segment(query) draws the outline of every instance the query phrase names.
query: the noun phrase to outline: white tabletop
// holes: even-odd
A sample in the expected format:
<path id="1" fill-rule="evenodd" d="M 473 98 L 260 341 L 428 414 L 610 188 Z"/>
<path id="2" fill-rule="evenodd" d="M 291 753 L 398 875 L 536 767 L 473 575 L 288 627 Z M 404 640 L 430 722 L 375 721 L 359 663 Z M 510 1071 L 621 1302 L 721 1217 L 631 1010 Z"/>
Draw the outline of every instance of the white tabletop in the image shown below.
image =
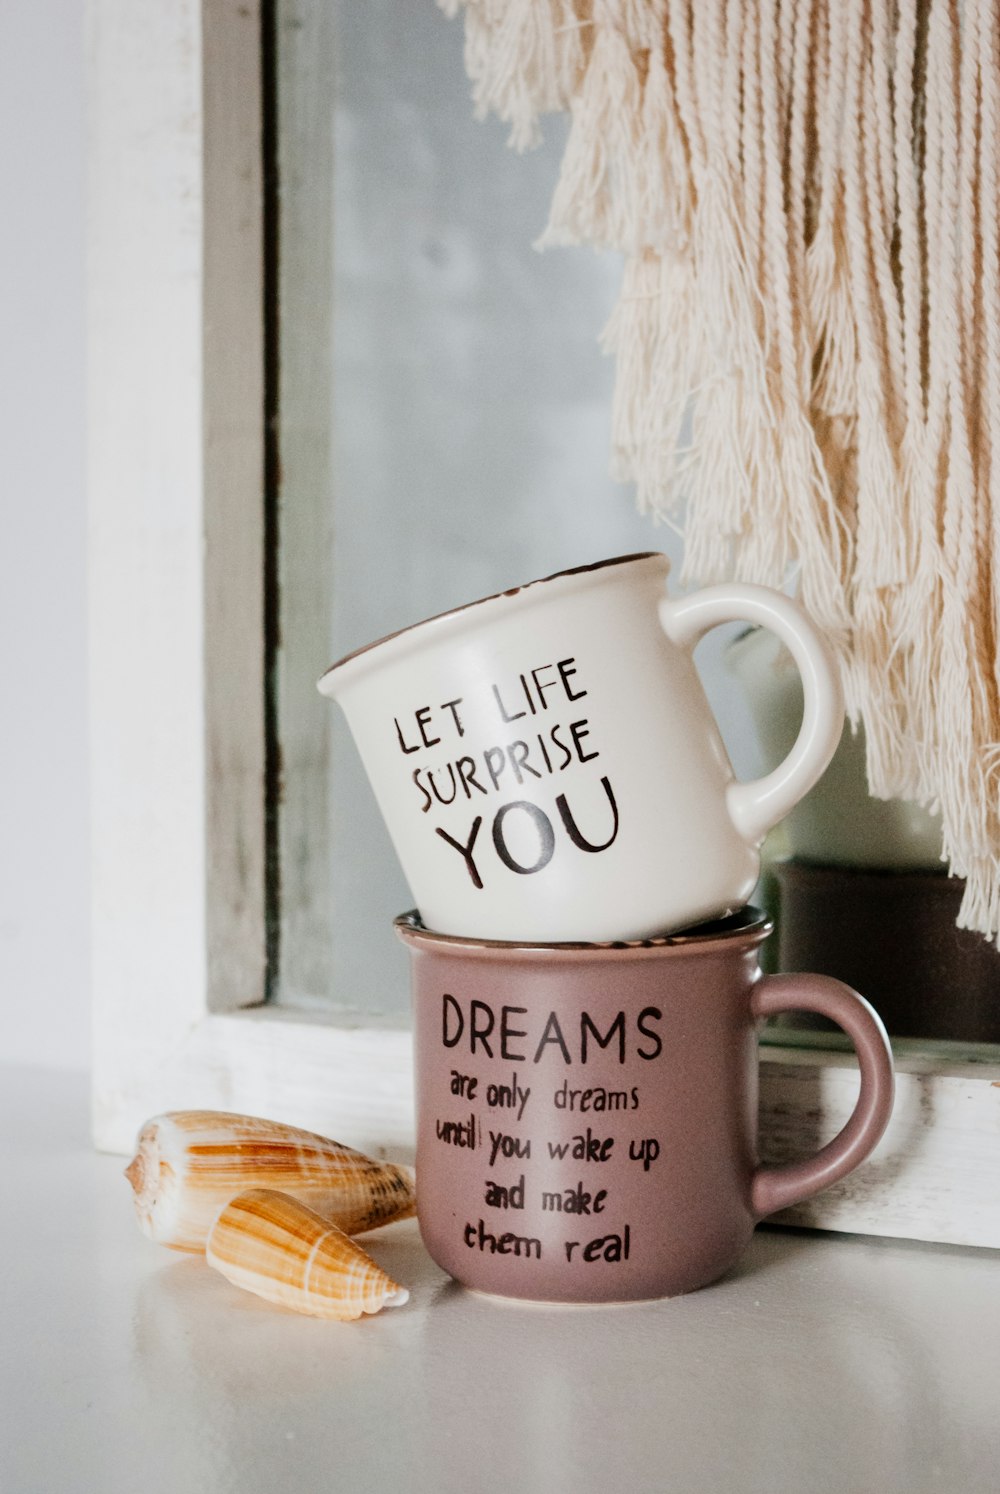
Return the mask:
<path id="1" fill-rule="evenodd" d="M 284 1313 L 236 1290 L 199 1261 L 159 1249 L 138 1235 L 120 1159 L 95 1155 L 88 1149 L 85 1085 L 77 1078 L 10 1068 L 0 1073 L 0 1150 L 4 1182 L 0 1284 L 0 1488 L 4 1494 L 268 1494 L 342 1490 L 384 1494 L 508 1490 L 577 1494 L 656 1490 L 679 1494 L 921 1494 L 996 1494 L 1000 1487 L 1000 1253 L 761 1229 L 739 1270 L 701 1293 L 650 1306 L 570 1308 L 526 1306 L 475 1296 L 452 1284 L 427 1258 L 412 1222 L 366 1237 L 371 1251 L 412 1294 L 408 1305 L 356 1323 L 324 1323 Z"/>

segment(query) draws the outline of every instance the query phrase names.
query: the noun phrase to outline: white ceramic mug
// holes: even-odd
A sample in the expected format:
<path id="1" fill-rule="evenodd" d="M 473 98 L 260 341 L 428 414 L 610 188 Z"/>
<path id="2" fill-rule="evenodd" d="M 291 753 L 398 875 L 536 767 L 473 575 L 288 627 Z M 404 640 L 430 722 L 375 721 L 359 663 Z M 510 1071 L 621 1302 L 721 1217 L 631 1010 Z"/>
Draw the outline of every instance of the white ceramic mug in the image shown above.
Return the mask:
<path id="1" fill-rule="evenodd" d="M 826 643 L 792 600 L 766 588 L 737 584 L 713 586 L 673 601 L 666 595 L 667 557 L 653 553 L 618 558 L 567 571 L 433 618 L 350 654 L 327 670 L 318 688 L 341 703 L 426 928 L 481 939 L 557 942 L 641 939 L 729 913 L 746 903 L 758 876 L 760 840 L 816 782 L 836 748 L 844 717 L 837 668 Z M 761 780 L 737 783 L 691 657 L 695 642 L 717 624 L 741 619 L 772 628 L 792 652 L 803 679 L 804 715 L 798 738 L 783 763 Z"/>

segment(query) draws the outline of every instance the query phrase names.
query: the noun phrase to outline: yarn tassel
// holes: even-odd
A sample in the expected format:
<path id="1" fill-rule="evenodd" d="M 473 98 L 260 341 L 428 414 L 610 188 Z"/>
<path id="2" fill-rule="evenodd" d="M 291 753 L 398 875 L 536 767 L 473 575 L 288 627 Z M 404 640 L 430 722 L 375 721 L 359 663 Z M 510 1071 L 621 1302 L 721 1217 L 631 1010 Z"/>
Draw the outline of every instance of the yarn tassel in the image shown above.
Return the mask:
<path id="1" fill-rule="evenodd" d="M 1000 13 L 993 0 L 926 0 L 919 6 L 861 0 L 438 0 L 449 16 L 465 11 L 467 65 L 477 113 L 497 113 L 518 150 L 536 142 L 544 113 L 568 109 L 573 117 L 543 245 L 589 242 L 624 254 L 622 292 L 601 341 L 616 362 L 611 471 L 635 485 L 640 508 L 655 519 L 684 525 L 686 580 L 744 578 L 786 585 L 794 574 L 802 600 L 838 648 L 852 718 L 865 723 L 871 791 L 916 800 L 941 813 L 945 858 L 968 881 L 960 922 L 1000 937 L 1000 165 Z"/>

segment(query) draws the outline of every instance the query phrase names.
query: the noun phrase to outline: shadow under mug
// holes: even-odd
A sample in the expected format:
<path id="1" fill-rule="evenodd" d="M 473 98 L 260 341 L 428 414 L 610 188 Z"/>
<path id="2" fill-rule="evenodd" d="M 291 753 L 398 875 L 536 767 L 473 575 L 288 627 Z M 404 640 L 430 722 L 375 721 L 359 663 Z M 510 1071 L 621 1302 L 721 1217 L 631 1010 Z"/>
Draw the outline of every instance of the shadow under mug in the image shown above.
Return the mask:
<path id="1" fill-rule="evenodd" d="M 894 1085 L 890 1045 L 878 1015 L 860 995 L 832 978 L 818 975 L 761 976 L 757 953 L 771 926 L 757 910 L 748 910 L 684 934 L 616 944 L 517 944 L 474 940 L 430 932 L 413 912 L 398 917 L 394 928 L 410 950 L 415 1017 L 418 1219 L 426 1248 L 439 1265 L 467 1287 L 514 1298 L 574 1302 L 626 1301 L 676 1295 L 711 1283 L 739 1259 L 759 1219 L 823 1190 L 855 1169 L 874 1149 L 890 1118 Z M 862 1078 L 856 1108 L 839 1135 L 812 1157 L 774 1168 L 759 1166 L 757 1153 L 758 1033 L 762 1019 L 793 1009 L 818 1013 L 839 1023 L 855 1044 Z"/>

